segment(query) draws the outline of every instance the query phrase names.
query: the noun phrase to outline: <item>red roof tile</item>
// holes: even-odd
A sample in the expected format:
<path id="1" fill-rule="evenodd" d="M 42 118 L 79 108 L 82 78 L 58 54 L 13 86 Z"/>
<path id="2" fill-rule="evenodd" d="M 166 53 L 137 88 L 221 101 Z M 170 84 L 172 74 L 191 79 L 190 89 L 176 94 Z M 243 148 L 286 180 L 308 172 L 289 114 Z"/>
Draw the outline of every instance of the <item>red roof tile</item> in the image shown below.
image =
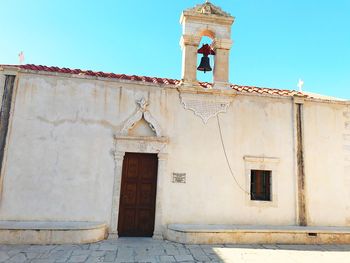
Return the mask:
<path id="1" fill-rule="evenodd" d="M 73 74 L 82 75 L 94 76 L 106 78 L 110 78 L 124 80 L 128 80 L 152 83 L 160 85 L 176 85 L 180 83 L 180 81 L 175 79 L 141 76 L 110 73 L 100 72 L 102 71 L 97 72 L 89 70 L 74 69 L 44 66 L 40 65 L 27 64 L 25 65 L 0 65 L 1 66 L 10 66 L 17 67 L 24 70 L 38 71 L 42 71 Z M 300 92 L 293 90 L 285 90 L 269 88 L 263 88 L 251 86 L 244 86 L 236 85 L 232 84 L 231 87 L 238 92 L 245 93 L 267 94 L 271 95 L 284 96 L 293 96 L 310 97 L 302 92 Z M 212 83 L 204 82 L 200 82 L 200 85 L 204 88 L 212 88 Z"/>

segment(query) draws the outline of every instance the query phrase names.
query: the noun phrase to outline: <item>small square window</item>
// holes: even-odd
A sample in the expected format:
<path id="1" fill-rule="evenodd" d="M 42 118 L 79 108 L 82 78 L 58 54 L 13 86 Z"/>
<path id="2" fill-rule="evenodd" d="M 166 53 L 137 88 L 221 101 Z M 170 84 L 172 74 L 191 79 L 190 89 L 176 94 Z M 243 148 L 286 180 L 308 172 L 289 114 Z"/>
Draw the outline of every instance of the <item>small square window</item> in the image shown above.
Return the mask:
<path id="1" fill-rule="evenodd" d="M 271 171 L 261 170 L 251 170 L 251 186 L 250 190 L 251 200 L 262 201 L 271 201 Z"/>

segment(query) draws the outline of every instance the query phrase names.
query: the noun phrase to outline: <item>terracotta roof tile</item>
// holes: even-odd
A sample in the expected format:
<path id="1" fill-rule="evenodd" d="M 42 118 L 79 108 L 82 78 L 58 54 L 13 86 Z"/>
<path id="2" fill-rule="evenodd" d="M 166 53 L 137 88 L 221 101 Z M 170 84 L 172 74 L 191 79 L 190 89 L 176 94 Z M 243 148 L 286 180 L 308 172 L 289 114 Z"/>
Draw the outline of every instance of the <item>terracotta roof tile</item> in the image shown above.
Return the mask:
<path id="1" fill-rule="evenodd" d="M 110 73 L 100 72 L 102 71 L 97 72 L 89 70 L 73 69 L 65 68 L 61 68 L 53 66 L 47 66 L 39 65 L 27 64 L 25 65 L 0 65 L 1 66 L 8 66 L 17 67 L 24 70 L 40 71 L 44 71 L 62 73 L 93 76 L 116 79 L 138 81 L 148 83 L 152 83 L 160 85 L 176 85 L 180 83 L 180 81 L 175 79 L 142 76 L 130 75 Z M 310 97 L 306 94 L 293 90 L 288 90 L 268 88 L 264 88 L 249 86 L 231 85 L 232 89 L 242 93 L 248 93 L 265 94 L 281 96 L 291 96 Z M 200 82 L 200 85 L 204 88 L 212 88 L 212 83 L 204 82 Z"/>

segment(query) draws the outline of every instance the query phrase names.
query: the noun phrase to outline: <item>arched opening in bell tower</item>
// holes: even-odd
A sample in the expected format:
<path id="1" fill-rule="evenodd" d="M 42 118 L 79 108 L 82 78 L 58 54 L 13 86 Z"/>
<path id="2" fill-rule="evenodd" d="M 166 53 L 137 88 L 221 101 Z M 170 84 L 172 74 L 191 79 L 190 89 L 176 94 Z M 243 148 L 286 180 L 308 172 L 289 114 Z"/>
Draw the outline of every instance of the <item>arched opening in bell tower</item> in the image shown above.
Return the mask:
<path id="1" fill-rule="evenodd" d="M 207 56 L 208 58 L 206 59 L 204 54 L 200 53 L 197 53 L 197 80 L 200 82 L 206 82 L 213 83 L 214 79 L 214 66 L 215 62 L 214 55 L 211 54 Z M 201 33 L 201 40 L 199 44 L 198 49 L 199 50 L 203 49 L 205 46 L 203 45 L 208 45 L 212 48 L 213 45 L 214 33 L 208 30 L 205 31 Z M 200 68 L 204 66 L 205 67 L 210 67 L 206 70 L 202 68 Z"/>

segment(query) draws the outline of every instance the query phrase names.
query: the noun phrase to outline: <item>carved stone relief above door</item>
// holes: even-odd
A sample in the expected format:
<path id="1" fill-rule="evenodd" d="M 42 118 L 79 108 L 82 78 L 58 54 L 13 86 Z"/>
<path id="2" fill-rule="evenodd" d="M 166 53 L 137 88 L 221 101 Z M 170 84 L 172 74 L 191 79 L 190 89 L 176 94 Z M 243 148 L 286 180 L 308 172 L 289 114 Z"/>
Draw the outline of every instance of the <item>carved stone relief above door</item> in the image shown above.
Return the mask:
<path id="1" fill-rule="evenodd" d="M 128 135 L 130 131 L 134 128 L 140 128 L 140 127 L 137 127 L 140 121 L 141 123 L 139 124 L 148 124 L 149 128 L 154 132 L 155 136 L 160 137 L 162 132 L 159 124 L 158 123 L 149 111 L 148 108 L 149 103 L 148 102 L 143 96 L 141 99 L 135 101 L 138 107 L 135 113 L 126 120 L 120 133 L 122 135 Z M 141 131 L 143 131 L 146 136 L 151 134 L 145 129 L 142 129 L 142 127 L 141 127 Z"/>

